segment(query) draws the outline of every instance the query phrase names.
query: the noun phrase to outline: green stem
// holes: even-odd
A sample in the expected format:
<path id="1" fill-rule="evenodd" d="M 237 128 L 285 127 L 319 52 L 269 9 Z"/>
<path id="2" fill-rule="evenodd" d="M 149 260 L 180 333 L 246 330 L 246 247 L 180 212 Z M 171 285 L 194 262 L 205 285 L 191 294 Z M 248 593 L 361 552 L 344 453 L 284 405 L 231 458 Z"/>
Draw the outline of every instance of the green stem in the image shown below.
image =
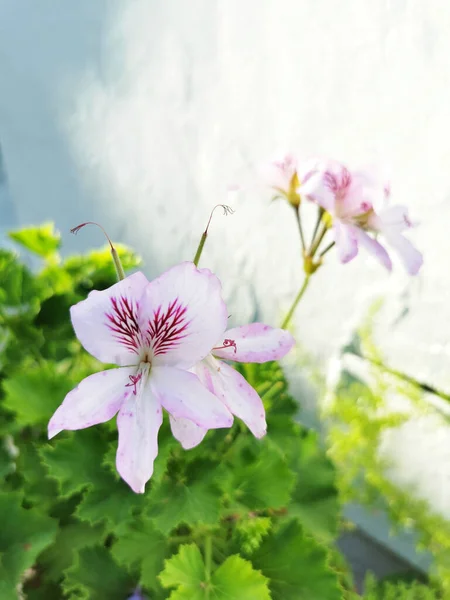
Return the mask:
<path id="1" fill-rule="evenodd" d="M 302 247 L 303 252 L 304 252 L 306 247 L 302 224 L 301 220 L 300 209 L 300 205 L 297 207 L 293 207 L 295 213 L 299 231 Z"/>
<path id="2" fill-rule="evenodd" d="M 212 566 L 212 536 L 208 534 L 205 540 L 204 546 L 205 564 L 206 583 L 205 592 L 205 600 L 209 600 L 210 596 L 210 586 Z"/>
<path id="3" fill-rule="evenodd" d="M 307 288 L 311 275 L 307 274 L 301 287 L 296 297 L 281 326 L 282 330 L 287 328 L 296 309 Z"/>
<path id="4" fill-rule="evenodd" d="M 315 239 L 324 213 L 325 212 L 323 208 L 319 206 L 318 210 L 318 214 L 311 242 L 311 249 L 312 247 Z"/>
<path id="5" fill-rule="evenodd" d="M 119 281 L 125 279 L 125 275 L 120 259 L 116 250 L 114 247 L 111 247 L 111 253 L 116 271 L 117 275 Z"/>
<path id="6" fill-rule="evenodd" d="M 312 242 L 311 248 L 309 252 L 309 257 L 313 258 L 321 243 L 328 229 L 326 225 L 323 225 L 322 230 L 313 243 Z"/>
<path id="7" fill-rule="evenodd" d="M 207 230 L 204 230 L 206 231 L 202 234 L 201 239 L 194 258 L 193 262 L 196 267 L 197 267 L 207 238 Z"/>
<path id="8" fill-rule="evenodd" d="M 334 247 L 335 243 L 333 240 L 319 255 L 319 258 L 322 258 L 330 249 Z"/>

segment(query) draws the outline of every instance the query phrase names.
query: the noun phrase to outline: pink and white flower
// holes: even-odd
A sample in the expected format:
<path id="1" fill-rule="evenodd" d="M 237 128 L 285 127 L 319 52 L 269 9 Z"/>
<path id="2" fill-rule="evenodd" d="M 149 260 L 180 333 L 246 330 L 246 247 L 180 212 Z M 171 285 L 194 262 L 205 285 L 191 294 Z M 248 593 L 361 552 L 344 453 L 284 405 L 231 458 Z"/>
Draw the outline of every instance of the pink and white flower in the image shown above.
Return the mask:
<path id="1" fill-rule="evenodd" d="M 280 359 L 288 353 L 295 343 L 290 333 L 282 329 L 276 329 L 260 323 L 254 323 L 236 328 L 226 331 L 219 344 L 213 349 L 211 354 L 194 366 L 195 372 L 208 390 L 217 396 L 230 412 L 242 420 L 257 438 L 263 437 L 267 429 L 264 406 L 260 397 L 240 373 L 221 359 L 238 362 L 259 363 Z M 207 432 L 207 428 L 195 424 L 192 420 L 180 419 L 173 414 L 170 419 L 173 434 L 186 450 L 200 444 Z"/>
<path id="2" fill-rule="evenodd" d="M 292 154 L 287 154 L 280 159 L 274 160 L 263 166 L 260 171 L 261 179 L 277 193 L 275 197 L 280 196 L 286 198 L 295 208 L 300 205 L 302 198 L 309 198 L 310 191 L 316 189 L 320 179 L 320 174 L 317 168 L 318 164 L 318 160 L 312 159 L 305 161 L 300 161 Z"/>
<path id="3" fill-rule="evenodd" d="M 389 206 L 388 202 L 390 194 L 389 186 L 377 180 L 367 172 L 358 171 L 352 172 L 339 163 L 329 162 L 323 168 L 322 182 L 315 189 L 310 191 L 310 196 L 330 214 L 338 255 L 341 263 L 347 263 L 357 255 L 360 247 L 364 247 L 378 259 L 389 270 L 393 269 L 389 254 L 381 243 L 369 234 L 381 235 L 392 248 L 397 251 L 408 273 L 414 275 L 418 273 L 423 262 L 422 255 L 402 233 L 413 226 L 405 206 Z"/>
<path id="4" fill-rule="evenodd" d="M 158 451 L 157 438 L 162 421 L 162 407 L 175 418 L 189 419 L 199 427 L 208 428 L 230 427 L 234 419 L 224 404 L 201 384 L 197 376 L 188 370 L 206 356 L 225 330 L 227 321 L 227 309 L 221 297 L 221 283 L 209 270 L 196 268 L 192 263 L 184 263 L 172 268 L 149 284 L 143 273 L 135 273 L 106 290 L 91 292 L 88 297 L 71 308 L 72 323 L 77 337 L 88 352 L 102 362 L 116 364 L 119 368 L 100 372 L 86 378 L 68 394 L 49 422 L 48 431 L 50 439 L 64 429 L 73 430 L 85 428 L 108 420 L 118 413 L 117 421 L 119 440 L 116 462 L 118 472 L 135 492 L 142 493 L 153 471 L 153 463 Z"/>

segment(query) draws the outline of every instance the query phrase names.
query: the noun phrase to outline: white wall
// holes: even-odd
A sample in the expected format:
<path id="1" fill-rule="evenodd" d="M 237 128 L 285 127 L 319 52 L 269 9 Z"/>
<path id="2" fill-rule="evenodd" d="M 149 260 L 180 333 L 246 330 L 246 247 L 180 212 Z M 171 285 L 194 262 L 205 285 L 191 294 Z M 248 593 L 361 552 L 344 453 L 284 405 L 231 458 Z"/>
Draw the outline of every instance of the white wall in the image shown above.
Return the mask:
<path id="1" fill-rule="evenodd" d="M 64 232 L 81 221 L 95 218 L 105 225 L 113 238 L 131 244 L 145 256 L 151 276 L 179 260 L 191 258 L 211 206 L 226 200 L 225 187 L 229 182 L 245 181 L 256 165 L 279 149 L 296 149 L 302 154 L 330 155 L 356 165 L 377 161 L 391 167 L 393 200 L 410 205 L 413 217 L 422 222 L 413 237 L 426 256 L 422 275 L 411 281 L 399 267 L 390 277 L 370 259 L 362 256 L 346 267 L 331 261 L 317 276 L 296 318 L 297 337 L 308 349 L 325 358 L 330 355 L 376 294 L 388 294 L 389 301 L 379 326 L 379 340 L 392 366 L 450 391 L 450 279 L 448 266 L 450 209 L 450 85 L 450 4 L 445 0 L 314 0 L 159 0 L 81 0 L 57 3 L 51 0 L 0 0 L 0 137 L 16 219 L 21 224 L 53 219 Z M 288 207 L 253 192 L 234 199 L 235 216 L 215 219 L 202 264 L 214 268 L 223 280 L 236 321 L 256 315 L 275 324 L 302 282 L 297 232 Z M 89 243 L 102 243 L 99 233 L 92 231 L 64 238 L 68 250 L 79 250 Z M 406 302 L 411 311 L 398 321 Z"/>

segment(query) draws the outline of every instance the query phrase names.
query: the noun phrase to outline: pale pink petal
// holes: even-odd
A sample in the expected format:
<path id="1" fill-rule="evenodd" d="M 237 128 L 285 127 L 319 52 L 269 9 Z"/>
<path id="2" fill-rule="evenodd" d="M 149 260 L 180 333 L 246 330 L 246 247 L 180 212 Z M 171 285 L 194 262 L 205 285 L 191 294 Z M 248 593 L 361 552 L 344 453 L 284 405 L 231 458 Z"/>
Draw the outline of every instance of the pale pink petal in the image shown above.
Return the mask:
<path id="1" fill-rule="evenodd" d="M 230 427 L 233 422 L 232 416 L 225 406 L 221 403 L 219 399 L 203 386 L 197 376 L 192 373 L 172 367 L 152 367 L 150 382 L 163 407 L 174 417 L 189 419 L 202 428 L 207 429 Z"/>
<path id="2" fill-rule="evenodd" d="M 48 434 L 49 440 L 63 430 L 77 430 L 108 421 L 115 416 L 123 403 L 132 393 L 131 387 L 127 387 L 129 376 L 136 372 L 136 367 L 124 367 L 100 372 L 87 377 L 75 388 L 67 394 L 63 402 L 52 416 L 48 425 Z"/>
<path id="3" fill-rule="evenodd" d="M 387 235 L 392 234 L 398 234 L 414 226 L 411 220 L 410 220 L 407 207 L 402 205 L 398 205 L 387 208 L 378 215 L 374 215 L 372 219 L 369 221 L 368 225 L 375 230 Z"/>
<path id="4" fill-rule="evenodd" d="M 195 369 L 200 379 L 204 381 L 209 377 L 211 378 L 215 395 L 227 406 L 231 413 L 244 421 L 254 435 L 259 438 L 265 435 L 267 428 L 265 417 L 265 410 L 261 399 L 257 393 L 248 383 L 243 376 L 230 366 L 223 362 L 210 357 L 197 365 Z"/>
<path id="5" fill-rule="evenodd" d="M 180 418 L 176 418 L 170 415 L 170 423 L 173 436 L 179 441 L 184 449 L 188 450 L 200 444 L 204 438 L 208 430 L 200 427 L 188 419 Z"/>
<path id="6" fill-rule="evenodd" d="M 357 232 L 357 228 L 340 222 L 339 220 L 335 220 L 333 224 L 335 235 L 335 241 L 339 260 L 343 263 L 346 263 L 352 260 L 358 253 Z"/>
<path id="7" fill-rule="evenodd" d="M 259 175 L 261 179 L 266 185 L 287 194 L 290 189 L 292 179 L 296 173 L 298 160 L 293 154 L 286 154 L 286 155 L 263 165 L 259 169 Z"/>
<path id="8" fill-rule="evenodd" d="M 225 330 L 228 316 L 226 306 L 221 297 L 221 283 L 208 269 L 197 269 L 193 263 L 185 262 L 170 269 L 147 286 L 145 293 L 145 301 L 142 306 L 141 328 L 145 333 L 147 341 L 151 349 L 153 365 L 174 366 L 182 368 L 189 368 L 206 356 Z"/>
<path id="9" fill-rule="evenodd" d="M 359 244 L 367 249 L 384 267 L 390 271 L 392 270 L 392 263 L 390 258 L 387 252 L 383 246 L 376 240 L 368 235 L 365 231 L 356 228 L 357 239 Z"/>
<path id="10" fill-rule="evenodd" d="M 290 333 L 282 329 L 275 328 L 259 323 L 254 323 L 234 328 L 226 331 L 221 342 L 216 345 L 212 352 L 214 356 L 221 358 L 239 362 L 250 362 L 261 363 L 273 360 L 278 360 L 285 356 L 295 344 L 295 340 Z"/>
<path id="11" fill-rule="evenodd" d="M 335 201 L 335 195 L 325 183 L 324 178 L 324 172 L 315 172 L 308 177 L 304 182 L 302 182 L 298 190 L 302 198 L 305 198 L 314 202 L 332 214 L 334 213 Z"/>
<path id="12" fill-rule="evenodd" d="M 410 241 L 400 234 L 396 235 L 385 236 L 387 241 L 398 253 L 409 275 L 417 275 L 423 263 L 423 256 L 413 245 Z"/>
<path id="13" fill-rule="evenodd" d="M 116 464 L 118 472 L 135 493 L 141 493 L 145 492 L 145 485 L 152 475 L 154 461 L 158 453 L 158 445 L 157 440 L 158 432 L 163 420 L 162 408 L 158 399 L 152 391 L 147 379 L 143 378 L 136 386 L 136 394 L 132 393 L 121 407 L 117 419 L 117 423 L 119 434 L 119 441 L 116 459 Z"/>
<path id="14" fill-rule="evenodd" d="M 101 362 L 122 365 L 139 364 L 139 347 L 141 343 L 138 320 L 139 304 L 148 281 L 142 273 L 138 272 L 105 290 L 91 292 L 86 299 L 70 308 L 72 322 L 76 335 L 86 350 Z"/>

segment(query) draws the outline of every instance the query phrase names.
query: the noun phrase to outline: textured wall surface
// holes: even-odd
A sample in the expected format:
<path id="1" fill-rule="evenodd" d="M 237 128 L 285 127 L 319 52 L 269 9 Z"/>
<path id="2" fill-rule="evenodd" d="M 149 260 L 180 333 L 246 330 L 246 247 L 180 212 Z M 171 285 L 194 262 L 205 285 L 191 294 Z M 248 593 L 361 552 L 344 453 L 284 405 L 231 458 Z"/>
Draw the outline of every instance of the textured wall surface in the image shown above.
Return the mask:
<path id="1" fill-rule="evenodd" d="M 412 235 L 426 257 L 422 274 L 411 281 L 399 266 L 391 276 L 364 254 L 348 266 L 337 265 L 332 257 L 319 273 L 296 316 L 296 331 L 302 344 L 325 361 L 377 295 L 389 298 L 379 320 L 378 339 L 391 365 L 450 392 L 450 289 L 449 250 L 450 194 L 449 165 L 450 3 L 446 0 L 381 0 L 375 3 L 358 0 L 267 0 L 242 2 L 237 0 L 82 0 L 56 3 L 51 0 L 0 0 L 0 138 L 9 188 L 10 212 L 0 217 L 22 224 L 52 219 L 64 231 L 88 218 L 101 221 L 114 239 L 132 244 L 145 257 L 149 275 L 155 275 L 178 260 L 191 258 L 211 206 L 226 199 L 227 183 L 247 180 L 257 164 L 279 150 L 292 149 L 304 154 L 330 155 L 356 166 L 376 162 L 390 167 L 394 201 L 410 204 L 412 216 L 422 224 Z M 268 204 L 268 196 L 249 191 L 234 198 L 235 216 L 215 221 L 202 264 L 215 269 L 223 281 L 235 321 L 255 316 L 277 323 L 299 287 L 302 277 L 296 228 L 289 208 L 281 203 Z M 391 444 L 402 443 L 400 466 L 403 472 L 411 462 L 421 466 L 402 476 L 423 487 L 428 497 L 439 497 L 437 507 L 450 505 L 450 475 L 439 479 L 439 491 L 423 473 L 428 461 L 405 460 L 437 445 L 449 447 L 449 437 L 435 438 L 424 424 L 421 445 L 408 432 Z M 65 236 L 67 250 L 79 250 L 91 243 L 102 243 L 97 231 L 75 237 Z"/>

